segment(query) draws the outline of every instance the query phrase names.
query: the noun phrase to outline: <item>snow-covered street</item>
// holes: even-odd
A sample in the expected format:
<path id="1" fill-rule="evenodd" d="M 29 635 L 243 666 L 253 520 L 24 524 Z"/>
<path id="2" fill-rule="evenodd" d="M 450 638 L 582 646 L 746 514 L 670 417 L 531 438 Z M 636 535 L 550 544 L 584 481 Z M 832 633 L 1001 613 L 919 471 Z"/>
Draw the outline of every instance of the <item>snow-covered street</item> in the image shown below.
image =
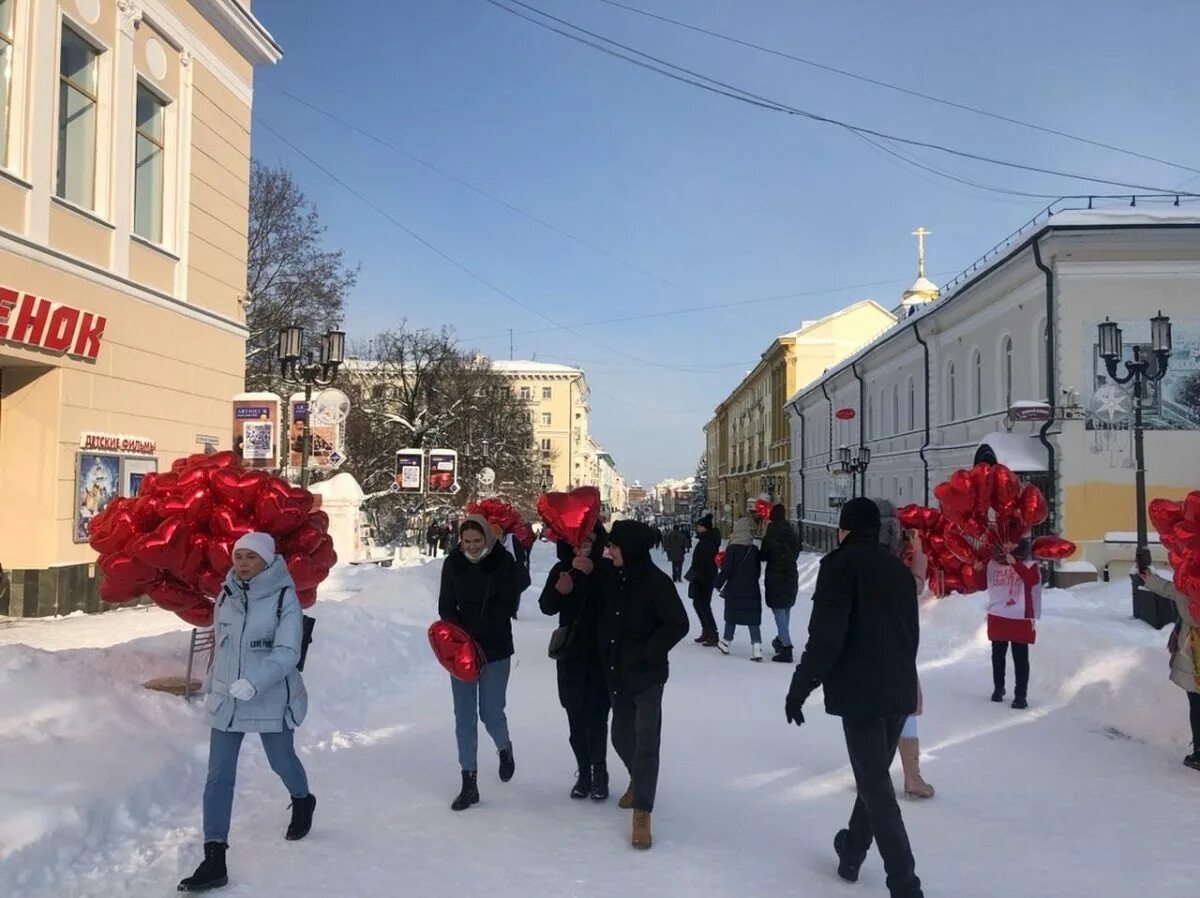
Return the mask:
<path id="1" fill-rule="evenodd" d="M 575 768 L 545 646 L 554 623 L 535 607 L 554 550 L 542 543 L 534 551 L 534 586 L 524 597 L 508 701 L 518 776 L 502 786 L 491 760 L 480 766 L 482 805 L 458 815 L 447 807 L 458 787 L 449 684 L 429 651 L 424 630 L 435 615 L 439 563 L 398 570 L 338 567 L 313 612 L 319 621 L 306 672 L 313 710 L 296 740 L 319 801 L 314 829 L 303 843 L 283 841 L 288 799 L 253 739 L 243 752 L 229 852 L 231 896 L 370 896 L 464 894 L 527 898 L 575 896 L 793 894 L 819 898 L 885 894 L 879 857 L 872 853 L 857 887 L 838 881 L 830 840 L 848 816 L 854 793 L 838 720 L 826 716 L 814 694 L 803 729 L 786 726 L 782 707 L 792 665 L 751 664 L 743 630 L 730 658 L 688 639 L 674 651 L 664 710 L 663 762 L 651 853 L 629 849 L 629 813 L 568 797 Z M 1127 583 L 1047 592 L 1026 713 L 989 702 L 990 667 L 980 599 L 957 597 L 924 605 L 922 643 L 924 773 L 939 791 L 932 802 L 901 804 L 928 896 L 1081 896 L 1106 898 L 1194 892 L 1196 861 L 1178 836 L 1193 829 L 1200 775 L 1181 766 L 1187 743 L 1187 706 L 1183 693 L 1167 681 L 1166 635 L 1129 619 Z M 139 685 L 153 676 L 182 672 L 188 633 L 172 614 L 151 608 L 57 621 L 16 622 L 0 627 L 0 893 L 13 898 L 164 896 L 196 865 L 207 739 L 199 708 Z M 817 559 L 804 555 L 793 633 L 801 643 Z M 613 790 L 622 791 L 627 778 L 612 752 Z"/>

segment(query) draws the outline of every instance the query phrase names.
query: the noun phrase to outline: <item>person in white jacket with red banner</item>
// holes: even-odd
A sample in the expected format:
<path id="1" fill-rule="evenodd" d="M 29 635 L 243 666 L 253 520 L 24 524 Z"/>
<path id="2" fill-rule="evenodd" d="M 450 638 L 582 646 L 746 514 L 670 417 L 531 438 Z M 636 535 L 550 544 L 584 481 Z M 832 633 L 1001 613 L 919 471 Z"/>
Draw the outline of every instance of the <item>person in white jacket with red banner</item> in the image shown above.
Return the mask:
<path id="1" fill-rule="evenodd" d="M 1026 538 L 1019 543 L 1005 543 L 1003 559 L 993 559 L 987 566 L 988 600 L 988 637 L 992 644 L 994 690 L 991 698 L 994 703 L 1003 701 L 1006 689 L 1006 659 L 1011 644 L 1016 679 L 1012 708 L 1027 709 L 1027 692 L 1029 677 L 1029 648 L 1036 640 L 1036 622 L 1041 616 L 1041 573 L 1037 563 L 1030 558 L 1031 542 Z"/>

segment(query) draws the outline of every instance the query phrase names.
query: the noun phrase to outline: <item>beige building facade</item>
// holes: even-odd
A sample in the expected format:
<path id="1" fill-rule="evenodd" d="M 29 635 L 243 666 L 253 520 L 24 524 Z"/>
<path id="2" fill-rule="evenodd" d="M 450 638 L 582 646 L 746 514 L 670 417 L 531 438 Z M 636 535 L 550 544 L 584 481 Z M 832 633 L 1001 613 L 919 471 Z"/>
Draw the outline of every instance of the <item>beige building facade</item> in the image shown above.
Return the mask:
<path id="1" fill-rule="evenodd" d="M 245 3 L 232 0 L 0 0 L 0 562 L 6 575 L 0 589 L 0 615 L 29 616 L 98 609 L 95 555 L 86 544 L 87 521 L 115 496 L 135 492 L 140 478 L 212 443 L 228 449 L 230 398 L 243 388 L 244 321 L 253 67 L 276 63 L 282 52 Z"/>

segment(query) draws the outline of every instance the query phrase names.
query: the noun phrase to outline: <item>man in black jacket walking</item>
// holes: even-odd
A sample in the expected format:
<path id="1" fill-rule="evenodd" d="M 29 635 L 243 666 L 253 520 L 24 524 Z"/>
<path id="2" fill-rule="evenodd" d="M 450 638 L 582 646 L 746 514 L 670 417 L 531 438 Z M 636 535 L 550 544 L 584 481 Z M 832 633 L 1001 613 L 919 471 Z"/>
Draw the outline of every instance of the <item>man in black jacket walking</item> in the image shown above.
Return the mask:
<path id="1" fill-rule="evenodd" d="M 671 579 L 650 559 L 654 536 L 647 525 L 632 520 L 615 522 L 609 540 L 614 570 L 604 583 L 604 615 L 600 629 L 600 646 L 612 703 L 612 743 L 632 777 L 630 786 L 618 803 L 622 809 L 633 809 L 632 846 L 646 850 L 652 846 L 651 818 L 658 781 L 663 689 L 669 675 L 668 652 L 688 634 L 688 616 Z"/>
<path id="2" fill-rule="evenodd" d="M 808 642 L 794 674 L 786 702 L 787 722 L 802 725 L 804 701 L 819 684 L 824 686 L 826 713 L 841 718 L 858 794 L 848 827 L 835 836 L 834 847 L 839 859 L 838 876 L 854 882 L 874 837 L 884 862 L 890 898 L 924 898 L 889 771 L 906 718 L 917 710 L 918 607 L 915 581 L 903 563 L 879 544 L 880 510 L 869 498 L 855 498 L 843 506 L 839 523 L 840 546 L 822 560 L 814 595 Z"/>

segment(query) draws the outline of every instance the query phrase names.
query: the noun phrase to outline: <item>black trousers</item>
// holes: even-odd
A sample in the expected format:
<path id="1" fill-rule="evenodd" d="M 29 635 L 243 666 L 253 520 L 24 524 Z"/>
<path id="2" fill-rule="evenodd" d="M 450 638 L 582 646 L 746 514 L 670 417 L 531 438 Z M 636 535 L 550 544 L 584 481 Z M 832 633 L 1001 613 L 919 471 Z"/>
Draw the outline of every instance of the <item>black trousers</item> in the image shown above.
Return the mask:
<path id="1" fill-rule="evenodd" d="M 1029 653 L 1029 645 L 1013 642 L 1011 646 L 1014 663 L 1016 681 L 1014 695 L 1018 698 L 1026 698 L 1030 674 Z M 993 682 L 995 688 L 1004 691 L 1006 683 L 1006 661 L 1010 643 L 993 641 L 992 647 Z"/>
<path id="2" fill-rule="evenodd" d="M 560 702 L 566 712 L 569 728 L 569 742 L 581 772 L 590 766 L 606 764 L 610 705 L 609 694 L 600 660 L 571 659 L 558 662 L 558 681 Z"/>
<path id="3" fill-rule="evenodd" d="M 894 758 L 906 717 L 860 720 L 843 719 L 843 727 L 850 761 L 857 787 L 857 796 L 848 825 L 850 848 L 864 858 L 874 839 L 882 858 L 887 876 L 886 882 L 892 898 L 922 898 L 920 881 L 915 872 L 915 863 L 889 771 Z"/>
<path id="4" fill-rule="evenodd" d="M 696 593 L 692 600 L 694 609 L 700 622 L 702 635 L 709 635 L 716 637 L 718 633 L 717 624 L 712 609 L 712 601 L 713 585 L 701 587 L 693 587 Z"/>
<path id="5" fill-rule="evenodd" d="M 1189 710 L 1190 721 L 1193 743 L 1193 751 L 1200 754 L 1200 694 L 1188 692 Z"/>
<path id="6" fill-rule="evenodd" d="M 682 560 L 678 561 L 671 561 L 672 567 L 672 573 L 673 581 L 677 583 L 682 582 L 683 562 Z"/>
<path id="7" fill-rule="evenodd" d="M 614 748 L 629 772 L 634 792 L 634 809 L 652 812 L 655 800 L 660 761 L 663 685 L 657 685 L 631 697 L 618 693 L 612 697 L 612 739 Z"/>

